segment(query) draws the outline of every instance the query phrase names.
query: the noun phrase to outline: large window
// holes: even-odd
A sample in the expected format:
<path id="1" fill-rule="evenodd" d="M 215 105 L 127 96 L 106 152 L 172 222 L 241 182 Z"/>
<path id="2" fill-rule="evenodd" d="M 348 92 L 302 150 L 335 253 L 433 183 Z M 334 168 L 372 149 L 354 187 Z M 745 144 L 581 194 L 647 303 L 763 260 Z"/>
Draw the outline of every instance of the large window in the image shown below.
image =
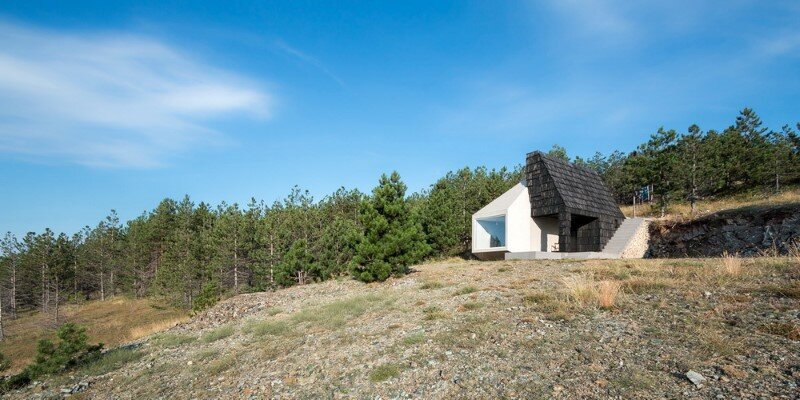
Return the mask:
<path id="1" fill-rule="evenodd" d="M 478 240 L 477 244 L 479 249 L 484 249 L 506 247 L 506 224 L 505 215 L 491 217 L 479 218 L 477 221 L 480 228 L 478 231 Z"/>

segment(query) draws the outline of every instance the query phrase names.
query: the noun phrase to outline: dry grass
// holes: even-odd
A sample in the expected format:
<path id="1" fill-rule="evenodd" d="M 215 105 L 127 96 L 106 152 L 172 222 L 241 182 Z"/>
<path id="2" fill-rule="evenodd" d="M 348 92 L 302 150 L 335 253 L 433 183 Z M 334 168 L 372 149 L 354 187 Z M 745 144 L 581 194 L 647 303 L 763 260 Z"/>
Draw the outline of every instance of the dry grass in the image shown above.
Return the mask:
<path id="1" fill-rule="evenodd" d="M 800 266 L 800 240 L 797 241 L 787 246 L 788 250 L 788 255 L 792 261 L 794 265 L 799 266 Z"/>
<path id="2" fill-rule="evenodd" d="M 697 202 L 697 212 L 692 217 L 690 204 L 686 203 L 676 204 L 671 205 L 667 210 L 671 218 L 684 220 L 693 218 L 724 210 L 756 205 L 773 205 L 800 202 L 800 188 L 792 188 L 776 195 L 767 196 L 760 194 L 759 195 L 745 194 L 723 199 L 714 199 Z M 641 205 L 637 204 L 636 209 L 636 217 L 656 217 L 660 216 L 660 209 L 656 203 L 648 204 Z M 620 207 L 626 217 L 633 217 L 633 209 L 632 205 L 624 205 Z"/>
<path id="3" fill-rule="evenodd" d="M 377 383 L 393 378 L 399 375 L 402 369 L 402 366 L 395 364 L 384 364 L 376 367 L 370 372 L 369 377 L 370 381 Z"/>
<path id="4" fill-rule="evenodd" d="M 722 271 L 726 274 L 732 276 L 739 276 L 742 272 L 742 259 L 736 254 L 731 255 L 726 251 L 724 251 L 721 260 Z"/>
<path id="5" fill-rule="evenodd" d="M 621 283 L 617 281 L 605 280 L 596 283 L 590 275 L 573 275 L 564 278 L 563 283 L 567 294 L 570 299 L 580 305 L 584 306 L 593 304 L 605 309 L 613 308 L 616 304 L 621 291 Z"/>
<path id="6" fill-rule="evenodd" d="M 544 292 L 535 292 L 524 295 L 522 299 L 523 303 L 531 307 L 535 310 L 544 314 L 547 319 L 554 320 L 560 320 L 567 321 L 573 319 L 574 309 L 574 305 L 567 301 Z"/>
<path id="7" fill-rule="evenodd" d="M 596 292 L 593 278 L 587 275 L 572 275 L 563 279 L 563 284 L 570 299 L 579 304 L 585 305 L 591 302 L 595 297 Z"/>
<path id="8" fill-rule="evenodd" d="M 104 301 L 93 301 L 78 305 L 66 305 L 61 307 L 61 322 L 73 322 L 86 328 L 90 343 L 102 342 L 107 347 L 113 347 L 171 327 L 187 319 L 184 311 L 162 306 L 152 300 L 119 297 Z M 33 360 L 39 339 L 55 339 L 55 327 L 52 322 L 52 315 L 37 312 L 32 314 L 21 315 L 15 320 L 8 319 L 4 321 L 6 338 L 0 345 L 0 351 L 12 360 L 12 368 L 7 372 L 16 373 Z"/>
<path id="9" fill-rule="evenodd" d="M 624 290 L 629 293 L 633 293 L 642 294 L 646 293 L 650 294 L 660 292 L 669 289 L 672 285 L 671 281 L 666 278 L 654 277 L 637 277 L 624 281 L 622 285 Z"/>
<path id="10" fill-rule="evenodd" d="M 782 336 L 790 340 L 794 340 L 796 341 L 800 340 L 800 326 L 792 323 L 772 323 L 760 326 L 759 329 L 764 332 L 775 335 Z"/>
<path id="11" fill-rule="evenodd" d="M 436 281 L 427 281 L 420 285 L 420 289 L 426 290 L 437 289 L 444 287 L 444 286 L 445 285 L 440 282 Z"/>
<path id="12" fill-rule="evenodd" d="M 609 309 L 614 307 L 620 292 L 621 286 L 620 282 L 614 281 L 601 281 L 597 286 L 596 298 L 599 306 L 604 309 Z"/>
<path id="13" fill-rule="evenodd" d="M 723 357 L 732 357 L 742 353 L 745 346 L 744 339 L 726 334 L 724 330 L 707 323 L 698 323 L 695 327 L 695 336 L 698 341 L 696 350 L 699 355 L 708 360 Z"/>
<path id="14" fill-rule="evenodd" d="M 479 290 L 474 286 L 470 285 L 461 288 L 454 292 L 454 296 L 458 296 L 473 293 Z"/>
<path id="15" fill-rule="evenodd" d="M 137 326 L 130 329 L 128 335 L 128 341 L 135 340 L 159 332 L 164 331 L 188 320 L 187 315 L 155 322 L 141 326 Z"/>

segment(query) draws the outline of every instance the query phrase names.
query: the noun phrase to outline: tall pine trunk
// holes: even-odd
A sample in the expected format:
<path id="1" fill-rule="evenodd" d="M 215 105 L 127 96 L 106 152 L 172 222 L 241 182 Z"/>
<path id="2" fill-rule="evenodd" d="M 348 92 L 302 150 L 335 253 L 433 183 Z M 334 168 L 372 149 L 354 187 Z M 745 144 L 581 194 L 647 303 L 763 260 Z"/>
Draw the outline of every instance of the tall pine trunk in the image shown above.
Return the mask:
<path id="1" fill-rule="evenodd" d="M 73 295 L 75 303 L 79 303 L 78 296 L 78 264 L 76 259 L 73 264 L 74 271 L 73 284 Z"/>
<path id="2" fill-rule="evenodd" d="M 2 312 L 3 308 L 2 300 L 3 296 L 2 289 L 0 286 L 0 341 L 4 340 L 4 333 L 3 314 Z"/>
<path id="3" fill-rule="evenodd" d="M 42 312 L 47 313 L 49 310 L 49 289 L 47 285 L 46 274 L 46 266 L 47 265 L 43 264 L 41 270 L 41 278 L 42 298 L 41 303 L 42 301 Z"/>
<path id="4" fill-rule="evenodd" d="M 59 288 L 60 284 L 56 278 L 55 287 L 55 294 L 54 315 L 54 324 L 57 326 L 59 322 L 59 301 L 60 303 L 59 294 Z"/>
<path id="5" fill-rule="evenodd" d="M 270 284 L 271 288 L 274 288 L 274 237 L 271 233 L 270 236 Z"/>
<path id="6" fill-rule="evenodd" d="M 17 283 L 16 274 L 16 264 L 13 264 L 12 266 L 11 285 L 12 283 L 11 290 L 11 305 L 12 319 L 16 319 L 17 315 L 17 308 L 16 287 Z"/>
<path id="7" fill-rule="evenodd" d="M 239 294 L 239 283 L 238 258 L 238 241 L 236 237 L 234 237 L 234 288 L 235 294 Z"/>

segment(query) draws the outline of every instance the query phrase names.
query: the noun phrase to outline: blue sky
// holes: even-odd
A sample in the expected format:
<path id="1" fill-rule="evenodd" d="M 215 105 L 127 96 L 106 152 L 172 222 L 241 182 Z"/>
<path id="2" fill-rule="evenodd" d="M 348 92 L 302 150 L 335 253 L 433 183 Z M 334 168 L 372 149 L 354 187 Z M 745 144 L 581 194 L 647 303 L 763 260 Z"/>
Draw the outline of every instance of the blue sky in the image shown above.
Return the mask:
<path id="1" fill-rule="evenodd" d="M 126 220 L 154 207 L 161 198 L 189 195 L 196 201 L 246 203 L 251 196 L 271 202 L 284 196 L 295 183 L 319 198 L 341 186 L 369 191 L 382 172 L 399 171 L 413 192 L 424 188 L 448 171 L 467 165 L 511 166 L 522 162 L 526 152 L 560 143 L 573 155 L 589 156 L 596 151 L 630 150 L 661 126 L 684 131 L 692 122 L 706 128 L 725 128 L 743 106 L 753 107 L 770 127 L 800 122 L 800 1 L 633 1 L 335 2 L 310 1 L 262 2 L 103 1 L 47 2 L 33 0 L 0 3 L 0 230 L 22 234 L 48 227 L 69 233 L 100 220 L 112 207 Z"/>

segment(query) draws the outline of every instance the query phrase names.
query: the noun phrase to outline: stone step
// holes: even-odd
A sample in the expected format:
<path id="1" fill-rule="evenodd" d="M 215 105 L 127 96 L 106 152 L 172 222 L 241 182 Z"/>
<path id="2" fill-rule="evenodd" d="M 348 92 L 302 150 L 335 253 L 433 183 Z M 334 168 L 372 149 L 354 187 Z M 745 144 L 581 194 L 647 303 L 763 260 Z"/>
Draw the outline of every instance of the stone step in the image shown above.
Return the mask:
<path id="1" fill-rule="evenodd" d="M 623 221 L 607 244 L 602 250 L 603 253 L 620 255 L 623 252 L 636 233 L 640 228 L 642 224 L 647 221 L 643 218 L 628 218 Z"/>

